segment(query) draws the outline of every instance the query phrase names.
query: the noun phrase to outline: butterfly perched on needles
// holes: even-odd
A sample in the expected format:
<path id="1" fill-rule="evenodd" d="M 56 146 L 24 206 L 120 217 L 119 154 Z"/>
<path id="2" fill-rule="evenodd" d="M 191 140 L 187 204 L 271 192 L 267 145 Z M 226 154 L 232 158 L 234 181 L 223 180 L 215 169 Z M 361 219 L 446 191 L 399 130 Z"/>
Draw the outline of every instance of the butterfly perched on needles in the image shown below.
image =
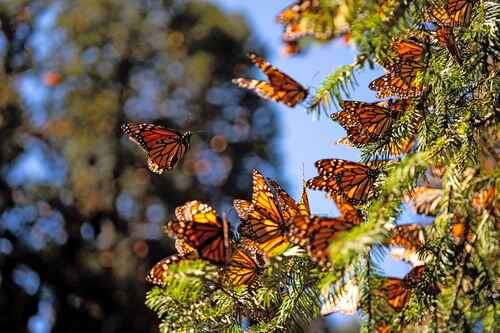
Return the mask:
<path id="1" fill-rule="evenodd" d="M 325 159 L 314 162 L 319 175 L 307 181 L 306 186 L 311 189 L 324 191 L 331 194 L 335 194 L 340 196 L 350 203 L 355 205 L 363 203 L 369 198 L 373 186 L 380 172 L 380 171 L 364 164 L 354 162 L 340 159 Z"/>
<path id="2" fill-rule="evenodd" d="M 165 170 L 170 171 L 176 166 L 178 162 L 182 160 L 190 145 L 190 139 L 193 134 L 189 131 L 182 134 L 174 130 L 157 125 L 148 123 L 138 123 L 126 122 L 121 127 L 123 134 L 128 136 L 131 140 L 135 142 L 146 152 L 148 168 L 153 172 L 161 174 Z"/>
<path id="3" fill-rule="evenodd" d="M 329 115 L 333 120 L 339 122 L 340 125 L 345 128 L 348 134 L 347 136 L 350 142 L 355 146 L 369 143 L 380 139 L 391 127 L 393 123 L 399 119 L 406 109 L 407 101 L 389 101 L 386 106 L 384 102 L 369 103 L 357 101 L 346 101 L 340 103 L 342 111 Z"/>
<path id="4" fill-rule="evenodd" d="M 328 247 L 331 241 L 333 241 L 340 232 L 347 230 L 349 230 L 357 224 L 340 218 L 335 218 L 316 216 L 297 215 L 291 219 L 288 234 L 288 239 L 295 244 L 305 248 L 308 252 L 313 260 L 323 267 L 328 267 L 330 264 Z"/>
<path id="5" fill-rule="evenodd" d="M 226 264 L 231 256 L 232 246 L 229 231 L 229 226 L 227 221 L 219 217 L 214 209 L 210 206 L 204 203 L 197 201 L 190 201 L 184 205 L 183 212 L 184 216 L 181 220 L 177 219 L 169 222 L 166 228 L 166 232 L 177 240 L 183 240 L 181 241 L 196 251 L 198 258 L 207 260 L 215 264 Z"/>
<path id="6" fill-rule="evenodd" d="M 409 299 L 409 297 L 413 289 L 417 287 L 419 282 L 422 280 L 425 268 L 425 266 L 421 265 L 413 268 L 403 279 L 397 278 L 384 278 L 381 285 L 380 290 L 376 290 L 376 294 L 384 297 L 389 305 L 397 312 L 401 311 L 406 305 Z"/>
<path id="7" fill-rule="evenodd" d="M 248 285 L 252 283 L 257 276 L 262 273 L 263 270 L 267 263 L 267 257 L 258 247 L 255 243 L 247 239 L 243 239 L 235 248 L 227 265 L 224 269 L 224 276 L 227 281 L 234 286 Z"/>
<path id="8" fill-rule="evenodd" d="M 399 225 L 390 230 L 389 238 L 384 241 L 384 244 L 390 247 L 390 255 L 396 259 L 405 261 L 412 264 L 414 266 L 422 265 L 425 263 L 417 252 L 424 244 L 426 241 L 426 230 L 424 226 L 417 224 L 406 224 L 402 225 Z"/>
<path id="9" fill-rule="evenodd" d="M 290 107 L 293 107 L 305 100 L 308 95 L 308 91 L 300 84 L 289 76 L 270 64 L 253 52 L 249 52 L 247 55 L 252 62 L 260 69 L 261 69 L 268 78 L 269 82 L 257 80 L 241 78 L 233 79 L 232 82 L 240 87 L 254 91 L 260 96 L 267 99 L 282 103 Z"/>
<path id="10" fill-rule="evenodd" d="M 443 193 L 443 189 L 424 186 L 420 186 L 413 189 L 404 199 L 417 214 L 421 214 L 429 216 L 433 216 L 437 215 L 437 209 L 442 197 Z"/>
<path id="11" fill-rule="evenodd" d="M 376 79 L 369 84 L 369 89 L 377 91 L 377 97 L 382 98 L 393 96 L 403 98 L 415 97 L 421 94 L 423 87 L 421 83 L 416 80 L 417 76 L 425 70 L 426 64 L 425 57 L 428 49 L 427 44 L 413 38 L 400 41 L 395 41 L 392 45 L 392 50 L 394 51 L 396 59 L 394 63 L 383 65 L 388 69 L 388 73 Z"/>
<path id="12" fill-rule="evenodd" d="M 472 15 L 473 8 L 475 4 L 478 0 L 448 0 L 447 4 L 443 7 L 433 6 L 428 9 L 425 14 L 427 18 L 435 22 L 445 26 L 467 26 L 470 22 Z"/>
<path id="13" fill-rule="evenodd" d="M 241 220 L 239 231 L 243 238 L 247 238 L 254 241 L 257 245 L 267 256 L 271 257 L 284 251 L 289 245 L 286 235 L 288 228 L 288 221 L 290 217 L 298 214 L 309 213 L 309 207 L 307 199 L 307 194 L 303 194 L 301 201 L 297 204 L 293 200 L 276 182 L 270 180 L 271 186 L 259 170 L 252 170 L 253 189 L 252 202 L 240 199 L 234 200 L 234 206 Z"/>

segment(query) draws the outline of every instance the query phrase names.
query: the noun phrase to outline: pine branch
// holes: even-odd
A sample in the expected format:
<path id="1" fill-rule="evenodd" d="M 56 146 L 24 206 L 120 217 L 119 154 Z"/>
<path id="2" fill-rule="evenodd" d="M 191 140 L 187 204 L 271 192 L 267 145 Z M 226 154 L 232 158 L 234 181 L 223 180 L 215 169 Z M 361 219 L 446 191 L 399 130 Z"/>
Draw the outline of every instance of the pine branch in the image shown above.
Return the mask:
<path id="1" fill-rule="evenodd" d="M 318 116 L 322 113 L 328 114 L 328 110 L 334 105 L 337 105 L 343 99 L 342 94 L 348 97 L 351 89 L 358 85 L 354 74 L 355 70 L 363 68 L 367 59 L 367 56 L 359 55 L 352 64 L 341 66 L 335 70 L 324 79 L 320 87 L 313 98 L 308 108 L 310 112 L 316 112 Z"/>

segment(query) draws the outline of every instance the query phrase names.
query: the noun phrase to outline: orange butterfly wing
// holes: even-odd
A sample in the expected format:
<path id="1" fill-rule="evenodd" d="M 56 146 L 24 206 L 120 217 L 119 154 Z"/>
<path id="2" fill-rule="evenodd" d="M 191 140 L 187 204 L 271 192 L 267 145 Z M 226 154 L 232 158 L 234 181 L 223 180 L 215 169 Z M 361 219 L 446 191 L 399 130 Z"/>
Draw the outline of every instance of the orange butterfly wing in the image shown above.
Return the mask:
<path id="1" fill-rule="evenodd" d="M 341 195 L 344 199 L 353 204 L 359 204 L 365 202 L 368 198 L 374 183 L 380 171 L 371 168 L 365 165 L 349 161 L 338 159 L 325 159 L 315 162 L 319 175 L 307 181 L 306 186 L 312 189 L 326 191 L 327 193 Z"/>
<path id="2" fill-rule="evenodd" d="M 148 168 L 155 173 L 161 173 L 165 170 L 172 170 L 183 157 L 186 152 L 189 148 L 190 132 L 183 134 L 177 132 L 157 125 L 145 123 L 124 123 L 122 126 L 122 132 L 135 142 L 147 153 L 147 158 Z"/>
<path id="3" fill-rule="evenodd" d="M 308 216 L 295 216 L 291 221 L 289 232 L 289 240 L 293 243 L 305 247 L 313 260 L 322 266 L 326 266 L 330 265 L 328 247 L 331 241 L 342 231 L 349 230 L 355 225 L 340 218 L 328 218 L 316 216 L 312 217 Z"/>
<path id="4" fill-rule="evenodd" d="M 415 251 L 419 248 L 424 244 L 425 240 L 424 228 L 420 225 L 416 224 L 406 224 L 395 227 L 391 231 L 391 235 L 387 242 L 388 245 L 402 247 L 408 250 Z"/>
<path id="5" fill-rule="evenodd" d="M 184 209 L 185 219 L 180 221 L 170 221 L 168 228 L 173 236 L 181 240 L 197 251 L 199 258 L 207 260 L 217 264 L 222 264 L 228 261 L 231 251 L 231 246 L 229 238 L 229 228 L 227 222 L 220 219 L 213 208 L 205 204 L 198 201 L 191 201 L 186 204 Z"/>
<path id="6" fill-rule="evenodd" d="M 414 188 L 409 195 L 405 197 L 405 201 L 409 203 L 411 208 L 418 214 L 422 214 L 430 216 L 435 216 L 437 212 L 437 209 L 442 197 L 443 191 L 442 189 L 423 186 Z"/>
<path id="7" fill-rule="evenodd" d="M 331 118 L 339 122 L 348 132 L 348 139 L 354 144 L 365 144 L 377 140 L 391 127 L 394 122 L 399 119 L 402 113 L 400 110 L 392 110 L 379 105 L 379 103 L 367 103 L 355 101 L 343 101 L 341 104 L 342 111 L 331 115 Z"/>
<path id="8" fill-rule="evenodd" d="M 340 213 L 340 217 L 344 220 L 348 221 L 353 224 L 360 224 L 364 221 L 360 211 L 353 206 L 347 201 L 340 196 L 333 194 L 328 194 L 329 198 L 334 201 Z"/>
<path id="9" fill-rule="evenodd" d="M 228 266 L 224 269 L 225 277 L 232 285 L 236 286 L 247 285 L 252 283 L 256 276 L 260 274 L 266 263 L 265 256 L 251 241 L 245 240 L 234 252 L 230 260 Z"/>
<path id="10" fill-rule="evenodd" d="M 257 170 L 253 170 L 252 174 L 253 182 L 252 208 L 248 211 L 246 220 L 244 219 L 240 225 L 240 233 L 245 237 L 255 241 L 258 247 L 269 256 L 273 256 L 283 251 L 288 246 L 288 242 L 285 236 L 287 226 L 278 207 L 278 203 L 270 189 L 263 175 Z"/>
<path id="11" fill-rule="evenodd" d="M 296 81 L 254 53 L 250 52 L 248 56 L 253 63 L 267 75 L 269 82 L 239 78 L 240 79 L 233 79 L 233 83 L 243 88 L 255 91 L 261 97 L 279 102 L 291 107 L 293 107 L 304 100 L 307 97 L 308 93 L 306 89 Z"/>
<path id="12" fill-rule="evenodd" d="M 164 283 L 165 276 L 167 273 L 170 265 L 178 263 L 182 260 L 196 259 L 196 257 L 193 253 L 186 255 L 173 255 L 165 258 L 156 263 L 151 269 L 146 277 L 146 281 L 153 284 L 158 285 L 163 285 Z"/>

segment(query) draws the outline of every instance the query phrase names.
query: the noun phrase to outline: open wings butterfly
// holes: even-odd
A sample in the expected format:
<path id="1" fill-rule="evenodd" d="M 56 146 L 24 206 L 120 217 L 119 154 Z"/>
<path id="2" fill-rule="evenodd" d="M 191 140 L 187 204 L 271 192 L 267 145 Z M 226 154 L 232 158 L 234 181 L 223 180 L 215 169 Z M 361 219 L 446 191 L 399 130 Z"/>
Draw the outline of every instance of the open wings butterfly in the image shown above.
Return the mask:
<path id="1" fill-rule="evenodd" d="M 190 140 L 192 133 L 188 131 L 183 134 L 178 132 L 158 125 L 146 123 L 134 123 L 128 122 L 121 125 L 122 132 L 135 142 L 146 152 L 148 167 L 151 171 L 161 174 L 165 170 L 172 170 L 183 157 L 189 148 Z"/>
<path id="2" fill-rule="evenodd" d="M 330 265 L 328 247 L 331 241 L 342 231 L 351 229 L 355 224 L 340 218 L 334 218 L 315 216 L 309 216 L 299 215 L 301 216 L 296 216 L 291 219 L 288 235 L 289 240 L 293 243 L 304 247 L 308 252 L 313 260 L 320 265 L 325 267 Z"/>
<path id="3" fill-rule="evenodd" d="M 418 285 L 419 281 L 422 279 L 425 268 L 425 266 L 421 265 L 413 268 L 403 279 L 397 278 L 385 278 L 382 283 L 381 288 L 377 293 L 382 296 L 386 298 L 387 302 L 394 310 L 398 312 L 402 310 L 406 305 L 409 299 L 410 294 L 414 288 Z"/>
<path id="4" fill-rule="evenodd" d="M 368 103 L 356 101 L 344 101 L 340 103 L 342 111 L 330 115 L 332 119 L 339 122 L 340 125 L 345 128 L 348 134 L 348 138 L 351 143 L 355 145 L 366 144 L 380 139 L 391 127 L 393 123 L 399 119 L 405 110 L 402 101 L 393 102 L 394 106 L 390 105 L 386 108 L 381 102 L 372 103 Z"/>
<path id="5" fill-rule="evenodd" d="M 368 199 L 375 181 L 380 171 L 363 164 L 339 159 L 324 159 L 316 161 L 315 165 L 319 175 L 307 181 L 306 186 L 311 189 L 320 190 L 324 191 L 330 194 L 336 194 L 342 196 L 345 200 L 354 205 L 362 203 Z"/>
<path id="6" fill-rule="evenodd" d="M 253 52 L 249 52 L 248 55 L 249 59 L 260 69 L 261 69 L 268 78 L 269 82 L 259 80 L 247 79 L 243 78 L 233 79 L 232 82 L 240 87 L 254 91 L 261 97 L 285 104 L 290 107 L 293 107 L 304 100 L 308 94 L 307 90 L 300 84 L 289 76 L 270 64 Z"/>
<path id="7" fill-rule="evenodd" d="M 266 255 L 251 241 L 247 240 L 243 240 L 235 249 L 228 264 L 224 270 L 225 279 L 231 284 L 235 286 L 247 285 L 251 284 L 258 275 L 262 272 L 264 267 L 266 264 Z"/>

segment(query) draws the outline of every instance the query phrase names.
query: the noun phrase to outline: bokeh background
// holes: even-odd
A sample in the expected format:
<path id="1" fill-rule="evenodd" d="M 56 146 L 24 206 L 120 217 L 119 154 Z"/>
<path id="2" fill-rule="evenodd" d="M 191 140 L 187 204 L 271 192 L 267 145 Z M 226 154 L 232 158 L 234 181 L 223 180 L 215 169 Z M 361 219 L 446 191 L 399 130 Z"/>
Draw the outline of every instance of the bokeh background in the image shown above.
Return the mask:
<path id="1" fill-rule="evenodd" d="M 280 54 L 280 27 L 273 18 L 290 0 L 277 1 L 71 0 L 11 0 L 0 2 L 0 203 L 0 327 L 7 332 L 156 332 L 157 324 L 153 313 L 144 306 L 144 296 L 149 287 L 144 281 L 145 274 L 156 261 L 174 252 L 172 242 L 161 234 L 160 229 L 178 204 L 195 199 L 206 201 L 235 218 L 230 204 L 234 198 L 248 198 L 251 191 L 250 169 L 259 168 L 268 176 L 279 180 L 290 193 L 297 197 L 304 179 L 314 175 L 313 161 L 333 157 L 356 160 L 360 156 L 354 149 L 334 144 L 343 134 L 342 129 L 323 115 L 318 119 L 301 107 L 291 109 L 267 102 L 232 85 L 231 78 L 241 76 L 261 76 L 244 57 L 247 50 L 255 50 L 314 91 L 324 76 L 337 66 L 350 63 L 356 54 L 355 49 L 341 41 L 312 46 L 302 55 L 289 59 Z M 180 168 L 160 176 L 147 171 L 144 155 L 137 146 L 120 136 L 120 125 L 125 119 L 155 122 L 175 129 L 202 131 L 193 137 L 192 148 Z M 360 86 L 351 97 L 369 101 L 375 96 L 365 87 L 381 70 L 361 72 L 357 79 Z M 319 193 L 311 193 L 313 213 L 336 215 L 336 207 Z M 353 329 L 354 317 L 329 316 L 328 323 L 338 329 Z M 396 266 L 391 275 L 403 276 L 408 268 Z"/>

